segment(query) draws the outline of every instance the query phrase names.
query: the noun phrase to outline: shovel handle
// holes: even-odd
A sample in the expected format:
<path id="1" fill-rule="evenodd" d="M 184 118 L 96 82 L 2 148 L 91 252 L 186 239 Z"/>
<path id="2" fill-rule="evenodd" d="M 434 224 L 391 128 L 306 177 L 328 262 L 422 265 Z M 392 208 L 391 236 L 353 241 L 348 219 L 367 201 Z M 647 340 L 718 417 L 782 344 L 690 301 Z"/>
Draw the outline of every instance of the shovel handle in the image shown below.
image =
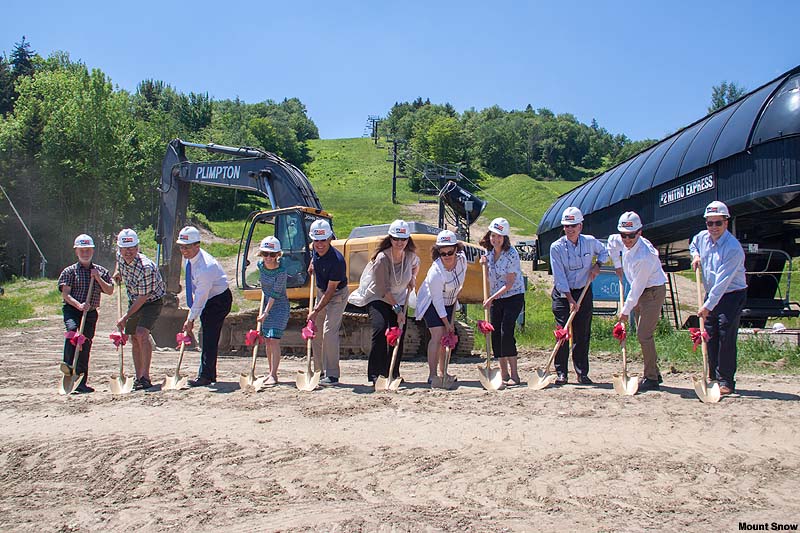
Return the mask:
<path id="1" fill-rule="evenodd" d="M 627 367 L 626 344 L 626 337 L 621 342 L 621 347 L 623 363 L 623 376 L 627 376 Z M 619 282 L 620 304 L 620 314 L 624 306 L 624 285 L 622 280 L 620 277 Z"/>
<path id="2" fill-rule="evenodd" d="M 708 358 L 707 345 L 705 337 L 705 320 L 702 316 L 698 315 L 701 340 L 701 349 L 703 357 L 703 382 L 705 387 L 709 378 L 710 370 L 708 367 Z M 697 300 L 698 304 L 698 310 L 703 306 L 703 299 L 701 291 L 701 287 L 702 281 L 700 267 L 695 270 Z"/>
<path id="3" fill-rule="evenodd" d="M 94 278 L 91 276 L 87 294 L 86 301 L 78 331 L 79 336 L 83 334 L 85 324 L 91 298 L 94 286 Z M 76 346 L 71 367 L 72 373 L 74 375 L 80 353 L 81 353 L 83 344 L 81 343 Z"/>
<path id="4" fill-rule="evenodd" d="M 388 374 L 387 379 L 391 382 L 394 367 L 396 363 L 399 352 L 400 342 L 406 327 L 407 321 L 404 321 L 402 329 L 401 336 L 397 339 L 397 343 L 394 346 Z M 412 288 L 408 286 L 405 297 L 405 302 L 402 309 L 402 313 L 404 317 L 406 313 L 409 299 Z"/>
<path id="5" fill-rule="evenodd" d="M 251 368 L 251 376 L 254 376 L 255 371 L 258 348 L 259 344 L 258 339 L 254 344 L 253 348 Z M 265 295 L 262 289 L 259 310 L 257 317 L 262 314 L 264 309 Z M 262 323 L 262 321 L 257 319 L 256 330 L 260 334 Z"/>
<path id="6" fill-rule="evenodd" d="M 309 289 L 309 316 L 312 311 L 314 306 L 314 299 L 315 277 L 315 272 L 312 271 L 310 276 Z M 311 374 L 311 367 L 312 345 L 312 340 L 310 337 L 307 341 L 307 375 L 310 376 Z"/>
<path id="7" fill-rule="evenodd" d="M 488 266 L 486 263 L 482 263 L 482 274 L 483 296 L 484 302 L 488 299 L 489 295 L 488 280 Z M 489 365 L 491 358 L 491 347 L 490 336 L 487 332 L 485 335 L 486 351 L 486 375 L 488 380 L 489 372 Z M 489 308 L 484 307 L 484 320 L 488 323 L 490 320 Z"/>

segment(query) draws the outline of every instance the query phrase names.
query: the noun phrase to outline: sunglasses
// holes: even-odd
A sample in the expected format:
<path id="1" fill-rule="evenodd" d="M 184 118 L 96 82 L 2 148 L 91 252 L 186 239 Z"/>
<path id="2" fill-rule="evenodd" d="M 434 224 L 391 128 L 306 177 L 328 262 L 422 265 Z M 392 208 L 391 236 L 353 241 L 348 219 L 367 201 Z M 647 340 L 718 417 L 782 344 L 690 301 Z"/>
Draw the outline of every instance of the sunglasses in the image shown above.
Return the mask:
<path id="1" fill-rule="evenodd" d="M 391 236 L 390 238 L 392 241 L 399 242 L 403 242 L 408 240 L 408 238 L 403 238 Z"/>
<path id="2" fill-rule="evenodd" d="M 448 257 L 452 256 L 456 254 L 456 251 L 454 250 L 449 251 L 451 252 L 440 252 L 439 255 L 441 256 Z"/>
<path id="3" fill-rule="evenodd" d="M 707 220 L 706 222 L 706 226 L 708 227 L 712 227 L 716 226 L 719 227 L 723 226 L 724 222 L 727 222 L 724 220 L 711 221 Z"/>
<path id="4" fill-rule="evenodd" d="M 280 252 L 263 252 L 260 254 L 264 257 L 278 257 L 280 254 Z"/>
<path id="5" fill-rule="evenodd" d="M 182 250 L 192 249 L 197 243 L 192 243 L 194 244 L 182 245 L 178 245 L 179 249 Z"/>
<path id="6" fill-rule="evenodd" d="M 567 229 L 568 228 L 575 228 L 579 225 L 577 224 L 562 224 L 563 228 Z"/>
<path id="7" fill-rule="evenodd" d="M 635 239 L 638 234 L 638 232 L 633 232 L 635 233 L 620 233 L 620 237 L 623 239 L 629 239 L 627 240 L 634 239 Z"/>

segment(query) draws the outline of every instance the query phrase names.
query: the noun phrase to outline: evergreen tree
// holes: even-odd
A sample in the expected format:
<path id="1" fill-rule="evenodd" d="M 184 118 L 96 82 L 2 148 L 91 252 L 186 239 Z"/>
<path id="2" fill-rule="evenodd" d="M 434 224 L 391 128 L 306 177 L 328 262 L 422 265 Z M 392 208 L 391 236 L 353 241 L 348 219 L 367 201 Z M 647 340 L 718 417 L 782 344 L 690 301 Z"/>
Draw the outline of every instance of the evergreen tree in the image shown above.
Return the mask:
<path id="1" fill-rule="evenodd" d="M 14 82 L 13 77 L 9 63 L 4 55 L 0 55 L 0 118 L 13 110 L 14 88 Z"/>
<path id="2" fill-rule="evenodd" d="M 13 76 L 15 81 L 22 76 L 32 76 L 35 70 L 34 63 L 34 58 L 36 54 L 31 48 L 30 43 L 26 41 L 25 35 L 21 41 L 15 44 L 11 56 L 11 61 Z"/>

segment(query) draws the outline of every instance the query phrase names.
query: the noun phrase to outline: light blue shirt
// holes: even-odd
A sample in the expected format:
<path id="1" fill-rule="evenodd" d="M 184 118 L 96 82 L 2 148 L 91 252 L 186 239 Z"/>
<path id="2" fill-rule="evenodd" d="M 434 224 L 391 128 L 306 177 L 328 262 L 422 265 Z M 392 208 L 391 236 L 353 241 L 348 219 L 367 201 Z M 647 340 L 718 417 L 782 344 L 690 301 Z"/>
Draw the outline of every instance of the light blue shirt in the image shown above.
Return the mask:
<path id="1" fill-rule="evenodd" d="M 588 282 L 589 272 L 595 263 L 605 263 L 608 259 L 608 252 L 601 242 L 592 236 L 580 234 L 574 246 L 565 235 L 550 245 L 550 253 L 551 266 L 553 273 L 555 289 L 564 297 L 572 289 L 582 289 Z"/>
<path id="2" fill-rule="evenodd" d="M 711 238 L 708 231 L 704 230 L 697 234 L 692 240 L 690 247 L 692 258 L 700 257 L 703 274 L 703 280 L 706 292 L 706 299 L 702 307 L 712 311 L 717 305 L 724 294 L 747 288 L 744 265 L 745 255 L 742 247 L 738 240 L 727 230 L 722 235 L 715 244 Z"/>

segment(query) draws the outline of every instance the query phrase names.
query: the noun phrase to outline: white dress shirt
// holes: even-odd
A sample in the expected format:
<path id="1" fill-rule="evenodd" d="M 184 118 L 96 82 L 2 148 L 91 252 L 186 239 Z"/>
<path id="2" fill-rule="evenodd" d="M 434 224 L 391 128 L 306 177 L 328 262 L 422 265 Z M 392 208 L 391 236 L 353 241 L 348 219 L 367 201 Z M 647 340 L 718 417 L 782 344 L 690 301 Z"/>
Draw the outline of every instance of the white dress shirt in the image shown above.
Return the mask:
<path id="1" fill-rule="evenodd" d="M 638 302 L 644 290 L 651 287 L 661 286 L 666 284 L 667 279 L 662 267 L 658 252 L 650 242 L 640 235 L 635 245 L 629 249 L 625 247 L 619 234 L 609 236 L 607 247 L 615 268 L 623 268 L 624 274 L 630 285 L 630 289 L 620 314 L 629 315 Z"/>
<path id="2" fill-rule="evenodd" d="M 200 249 L 198 254 L 193 258 L 188 261 L 191 262 L 191 273 L 193 292 L 193 304 L 190 310 L 188 320 L 195 320 L 202 312 L 208 300 L 222 293 L 228 289 L 228 283 L 226 275 L 216 259 L 204 250 Z"/>

